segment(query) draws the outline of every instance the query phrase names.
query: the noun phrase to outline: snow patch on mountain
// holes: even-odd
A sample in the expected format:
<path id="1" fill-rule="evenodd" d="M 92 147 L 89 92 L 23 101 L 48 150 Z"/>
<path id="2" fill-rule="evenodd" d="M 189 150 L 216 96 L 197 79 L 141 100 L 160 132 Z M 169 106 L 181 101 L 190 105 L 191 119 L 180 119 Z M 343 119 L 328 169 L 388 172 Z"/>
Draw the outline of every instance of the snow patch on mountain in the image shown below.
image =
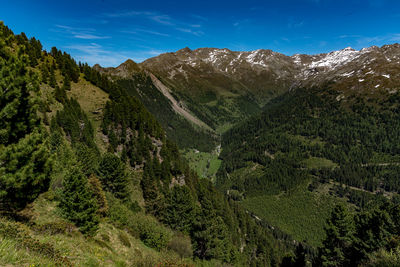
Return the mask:
<path id="1" fill-rule="evenodd" d="M 359 57 L 362 53 L 362 52 L 353 49 L 349 47 L 342 50 L 331 52 L 327 54 L 319 60 L 317 61 L 313 61 L 310 65 L 309 63 L 308 68 L 315 68 L 324 67 L 328 69 L 332 69 L 349 62 Z"/>
<path id="2" fill-rule="evenodd" d="M 251 64 L 254 65 L 259 65 L 263 67 L 268 68 L 268 66 L 266 63 L 266 59 L 270 58 L 269 57 L 265 58 L 261 52 L 260 48 L 259 50 L 257 50 L 250 52 L 250 54 L 246 57 L 246 61 Z"/>

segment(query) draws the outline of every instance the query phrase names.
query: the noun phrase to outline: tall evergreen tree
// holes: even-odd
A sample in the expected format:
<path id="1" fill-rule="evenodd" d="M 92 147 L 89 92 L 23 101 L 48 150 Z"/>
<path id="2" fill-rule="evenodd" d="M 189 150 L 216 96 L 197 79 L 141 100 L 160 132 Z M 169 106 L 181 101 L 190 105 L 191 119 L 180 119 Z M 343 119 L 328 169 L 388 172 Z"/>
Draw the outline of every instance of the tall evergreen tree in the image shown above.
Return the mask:
<path id="1" fill-rule="evenodd" d="M 0 209 L 12 210 L 23 208 L 28 202 L 32 201 L 42 192 L 48 189 L 51 167 L 51 161 L 46 142 L 46 133 L 40 125 L 40 121 L 37 115 L 36 97 L 34 96 L 38 91 L 38 81 L 37 76 L 27 72 L 24 66 L 23 59 L 15 57 L 6 49 L 5 44 L 2 38 L 4 34 L 4 26 L 0 23 Z"/>
<path id="2" fill-rule="evenodd" d="M 62 89 L 66 91 L 70 91 L 71 89 L 71 84 L 70 79 L 68 75 L 65 75 L 64 78 L 63 82 Z"/>
<path id="3" fill-rule="evenodd" d="M 49 84 L 52 88 L 56 88 L 57 84 L 55 76 L 55 69 L 53 66 L 50 70 Z"/>
<path id="4" fill-rule="evenodd" d="M 356 229 L 353 247 L 352 264 L 357 265 L 363 260 L 367 258 L 370 253 L 384 247 L 388 244 L 391 233 L 394 227 L 392 220 L 389 215 L 384 208 L 380 209 L 376 208 L 371 211 L 364 211 L 360 213 L 355 217 L 355 221 Z"/>
<path id="5" fill-rule="evenodd" d="M 64 216 L 78 227 L 82 233 L 88 236 L 93 236 L 98 229 L 99 219 L 97 215 L 97 210 L 96 199 L 92 197 L 92 192 L 89 188 L 87 179 L 78 168 L 74 168 L 64 177 L 63 188 L 61 193 L 59 206 Z"/>
<path id="6" fill-rule="evenodd" d="M 128 180 L 127 175 L 125 169 L 125 165 L 118 157 L 111 153 L 106 153 L 103 157 L 99 165 L 98 170 L 98 174 L 101 181 L 107 190 L 113 193 L 115 197 L 122 199 L 126 198 L 129 193 L 127 187 Z"/>
<path id="7" fill-rule="evenodd" d="M 352 241 L 354 229 L 354 223 L 352 217 L 346 208 L 343 204 L 338 204 L 331 213 L 331 217 L 327 221 L 325 228 L 326 237 L 323 242 L 323 246 L 320 251 L 320 258 L 322 266 L 350 266 L 350 252 Z"/>
<path id="8" fill-rule="evenodd" d="M 195 214 L 195 206 L 193 198 L 187 186 L 174 186 L 169 195 L 166 212 L 163 221 L 172 228 L 181 231 L 188 233 L 192 226 L 193 221 L 193 217 Z"/>

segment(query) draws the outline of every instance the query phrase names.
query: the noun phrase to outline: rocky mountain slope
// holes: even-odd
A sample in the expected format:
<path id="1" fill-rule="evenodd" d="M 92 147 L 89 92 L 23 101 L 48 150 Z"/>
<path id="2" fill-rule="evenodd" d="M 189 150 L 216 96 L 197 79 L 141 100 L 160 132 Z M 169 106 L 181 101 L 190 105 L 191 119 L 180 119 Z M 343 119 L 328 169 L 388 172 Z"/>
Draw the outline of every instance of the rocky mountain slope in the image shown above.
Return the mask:
<path id="1" fill-rule="evenodd" d="M 358 50 L 348 48 L 324 54 L 312 55 L 297 54 L 292 56 L 288 56 L 269 50 L 262 49 L 246 52 L 232 51 L 228 49 L 204 48 L 193 50 L 185 48 L 173 53 L 166 53 L 137 64 L 130 60 L 115 68 L 103 68 L 95 66 L 100 71 L 125 79 L 133 79 L 134 74 L 143 71 L 147 74 L 157 78 L 157 84 L 167 89 L 169 95 L 163 94 L 171 100 L 171 94 L 176 101 L 169 101 L 172 108 L 177 102 L 182 109 L 196 119 L 192 119 L 175 108 L 175 112 L 201 128 L 206 128 L 205 124 L 217 132 L 222 133 L 234 124 L 260 112 L 263 106 L 273 98 L 295 88 L 304 87 L 320 86 L 329 83 L 333 89 L 342 91 L 341 99 L 351 94 L 361 94 L 368 97 L 395 92 L 398 87 L 400 76 L 400 44 L 394 44 L 381 47 L 374 46 Z M 155 86 L 161 91 L 160 86 Z"/>

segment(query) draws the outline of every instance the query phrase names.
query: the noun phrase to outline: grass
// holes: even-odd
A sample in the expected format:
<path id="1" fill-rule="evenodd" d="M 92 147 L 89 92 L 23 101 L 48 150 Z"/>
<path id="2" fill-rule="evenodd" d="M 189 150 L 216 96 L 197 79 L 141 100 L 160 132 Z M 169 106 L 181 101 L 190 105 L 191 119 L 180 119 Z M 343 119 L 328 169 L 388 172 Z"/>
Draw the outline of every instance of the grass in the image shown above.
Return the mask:
<path id="1" fill-rule="evenodd" d="M 81 78 L 79 79 L 78 83 L 71 82 L 71 90 L 67 92 L 68 97 L 74 97 L 78 102 L 87 115 L 95 129 L 96 129 L 95 140 L 96 143 L 103 152 L 106 150 L 100 129 L 102 119 L 102 115 L 103 109 L 106 103 L 109 99 L 108 94 L 97 87 L 93 85 L 89 82 L 83 79 L 83 74 L 81 74 Z"/>
<path id="2" fill-rule="evenodd" d="M 312 169 L 331 168 L 337 167 L 338 165 L 330 160 L 328 159 L 316 157 L 311 157 L 309 158 L 304 160 L 303 162 L 307 168 Z"/>
<path id="3" fill-rule="evenodd" d="M 54 266 L 53 262 L 45 257 L 29 251 L 29 250 L 17 248 L 19 246 L 18 242 L 12 239 L 4 238 L 0 237 L 0 266 Z"/>
<path id="4" fill-rule="evenodd" d="M 72 231 L 53 233 L 34 230 L 36 225 L 51 224 L 55 224 L 63 220 L 58 213 L 56 207 L 56 202 L 48 199 L 50 195 L 47 193 L 41 195 L 27 211 L 30 216 L 30 223 L 23 227 L 31 237 L 43 244 L 47 244 L 57 250 L 75 266 L 194 266 L 192 259 L 182 259 L 174 252 L 170 250 L 157 251 L 146 246 L 142 241 L 128 233 L 123 229 L 119 229 L 107 220 L 102 220 L 100 227 L 96 236 L 92 238 L 85 238 L 74 226 Z M 0 266 L 59 266 L 59 263 L 47 255 L 40 252 L 34 252 L 21 246 L 16 239 L 0 235 Z M 15 224 L 17 228 L 21 226 L 10 221 L 9 224 Z M 173 263 L 176 265 L 168 265 L 165 263 Z M 3 222 L 5 218 L 0 218 Z"/>
<path id="5" fill-rule="evenodd" d="M 227 122 L 223 124 L 218 126 L 216 129 L 216 131 L 218 134 L 222 134 L 224 133 L 233 127 L 235 125 L 232 123 Z"/>
<path id="6" fill-rule="evenodd" d="M 314 246 L 320 246 L 324 236 L 324 232 L 323 228 L 326 220 L 329 216 L 332 209 L 337 201 L 334 197 L 310 192 L 305 188 L 300 188 L 289 193 L 283 193 L 279 195 L 264 195 L 246 198 L 242 204 L 248 209 L 271 224 L 278 227 L 285 232 L 293 236 L 296 240 L 301 241 L 306 240 L 307 243 Z"/>
<path id="7" fill-rule="evenodd" d="M 205 178 L 210 178 L 214 183 L 215 177 L 216 179 L 216 174 L 220 166 L 222 161 L 218 159 L 218 155 L 214 152 L 210 153 L 206 152 L 200 152 L 194 149 L 186 150 L 181 152 L 188 161 L 191 168 L 196 171 L 199 176 Z"/>

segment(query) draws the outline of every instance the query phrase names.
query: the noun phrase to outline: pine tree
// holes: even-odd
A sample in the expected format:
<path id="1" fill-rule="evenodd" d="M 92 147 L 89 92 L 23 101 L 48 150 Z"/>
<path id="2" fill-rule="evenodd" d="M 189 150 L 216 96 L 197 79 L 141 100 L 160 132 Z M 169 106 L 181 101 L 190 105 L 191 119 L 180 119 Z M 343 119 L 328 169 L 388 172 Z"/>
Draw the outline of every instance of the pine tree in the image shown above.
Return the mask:
<path id="1" fill-rule="evenodd" d="M 78 168 L 74 168 L 64 177 L 63 184 L 63 188 L 61 193 L 59 207 L 65 217 L 76 225 L 82 233 L 88 236 L 94 236 L 98 229 L 99 219 L 97 215 L 98 209 L 97 211 L 96 199 L 92 197 L 92 193 L 88 186 L 87 178 L 84 176 Z"/>
<path id="2" fill-rule="evenodd" d="M 195 214 L 195 206 L 193 198 L 187 186 L 174 186 L 171 191 L 168 199 L 166 213 L 165 213 L 163 221 L 173 229 L 188 233 L 192 226 L 193 221 L 193 217 Z"/>
<path id="3" fill-rule="evenodd" d="M 116 198 L 125 199 L 128 195 L 128 191 L 127 187 L 128 181 L 127 175 L 125 171 L 125 164 L 115 155 L 110 153 L 106 153 L 100 162 L 98 169 L 98 174 L 101 181 L 105 188 L 109 191 L 113 193 Z"/>
<path id="4" fill-rule="evenodd" d="M 41 69 L 41 81 L 46 84 L 48 83 L 49 75 L 49 73 L 46 65 L 44 64 L 43 64 L 40 69 Z"/>
<path id="5" fill-rule="evenodd" d="M 55 69 L 53 66 L 50 70 L 49 84 L 52 88 L 56 88 L 57 84 L 55 76 Z"/>
<path id="6" fill-rule="evenodd" d="M 67 101 L 67 97 L 66 93 L 64 89 L 59 87 L 58 85 L 55 85 L 55 91 L 54 93 L 55 99 L 59 102 L 63 104 Z"/>
<path id="7" fill-rule="evenodd" d="M 64 78 L 62 88 L 65 91 L 70 91 L 71 89 L 71 84 L 70 79 L 68 75 L 64 76 Z"/>
<path id="8" fill-rule="evenodd" d="M 331 217 L 327 221 L 325 228 L 326 237 L 323 242 L 323 246 L 320 251 L 320 258 L 322 266 L 349 266 L 350 254 L 354 229 L 354 224 L 353 220 L 351 216 L 343 204 L 338 204 L 331 213 Z"/>
<path id="9" fill-rule="evenodd" d="M 36 99 L 35 95 L 38 91 L 38 81 L 37 76 L 27 72 L 22 59 L 13 56 L 5 49 L 4 42 L 1 38 L 4 28 L 0 23 L 0 209 L 11 211 L 10 210 L 23 209 L 27 203 L 32 201 L 42 192 L 48 189 L 51 170 L 51 159 L 46 142 L 47 134 L 40 125 L 40 121 L 37 115 Z"/>
<path id="10" fill-rule="evenodd" d="M 389 215 L 384 209 L 385 208 L 379 209 L 376 208 L 370 211 L 366 211 L 362 212 L 355 217 L 355 221 L 356 229 L 353 247 L 353 251 L 352 260 L 353 265 L 357 265 L 362 260 L 367 258 L 370 253 L 384 247 L 388 244 L 389 239 L 391 235 L 391 230 L 395 228 Z"/>

